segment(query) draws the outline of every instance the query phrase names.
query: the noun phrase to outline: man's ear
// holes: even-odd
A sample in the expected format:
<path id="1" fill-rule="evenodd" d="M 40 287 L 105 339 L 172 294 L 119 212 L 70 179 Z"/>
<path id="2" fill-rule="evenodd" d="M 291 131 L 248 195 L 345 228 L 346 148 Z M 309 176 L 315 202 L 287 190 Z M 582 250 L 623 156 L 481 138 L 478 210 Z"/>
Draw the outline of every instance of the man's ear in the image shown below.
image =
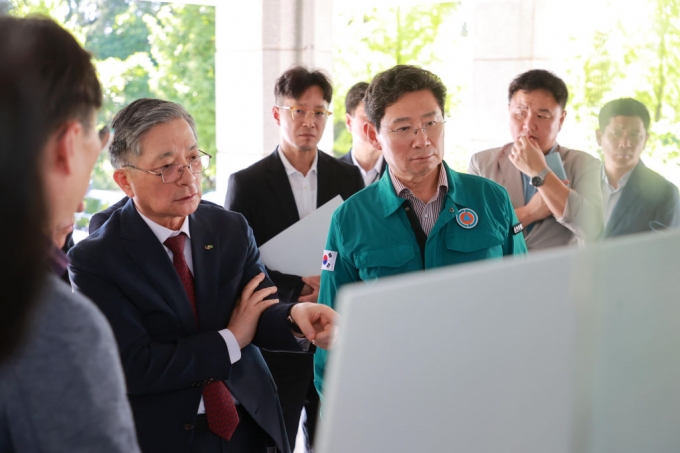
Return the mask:
<path id="1" fill-rule="evenodd" d="M 345 118 L 345 120 L 347 131 L 351 133 L 351 129 L 352 117 L 349 113 L 346 113 Z"/>
<path id="2" fill-rule="evenodd" d="M 559 128 L 560 132 L 563 125 L 565 119 L 567 115 L 567 111 L 563 110 L 560 117 L 559 126 Z"/>
<path id="3" fill-rule="evenodd" d="M 374 149 L 381 150 L 382 152 L 382 147 L 380 143 L 377 138 L 378 134 L 373 124 L 369 122 L 365 122 L 363 126 L 363 131 L 369 142 L 370 142 Z"/>
<path id="4" fill-rule="evenodd" d="M 130 182 L 128 175 L 127 170 L 123 168 L 114 170 L 113 176 L 114 180 L 118 185 L 125 193 L 128 197 L 133 198 L 135 196 L 132 184 Z"/>
<path id="5" fill-rule="evenodd" d="M 76 150 L 77 140 L 78 135 L 83 133 L 83 127 L 81 123 L 77 121 L 71 121 L 62 125 L 52 137 L 49 141 L 46 150 L 46 162 L 51 171 L 55 171 L 63 175 L 67 176 L 72 173 L 78 157 Z"/>
<path id="6" fill-rule="evenodd" d="M 599 128 L 596 132 L 596 136 L 597 142 L 600 147 L 602 146 L 602 139 L 603 133 Z"/>
<path id="7" fill-rule="evenodd" d="M 275 119 L 276 124 L 280 126 L 280 111 L 275 105 L 272 109 L 273 118 Z"/>

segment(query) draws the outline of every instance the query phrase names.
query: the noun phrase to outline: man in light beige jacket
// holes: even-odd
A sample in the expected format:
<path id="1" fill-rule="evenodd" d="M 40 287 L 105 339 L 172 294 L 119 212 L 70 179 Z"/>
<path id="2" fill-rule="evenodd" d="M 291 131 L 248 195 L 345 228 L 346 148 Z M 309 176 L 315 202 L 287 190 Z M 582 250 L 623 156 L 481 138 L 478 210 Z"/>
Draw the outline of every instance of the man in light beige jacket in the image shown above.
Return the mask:
<path id="1" fill-rule="evenodd" d="M 517 76 L 509 86 L 509 105 L 510 127 L 513 141 L 501 147 L 482 151 L 472 156 L 468 169 L 469 173 L 486 177 L 504 186 L 508 192 L 519 221 L 523 224 L 526 243 L 529 251 L 578 243 L 599 238 L 603 227 L 600 183 L 601 165 L 599 161 L 585 152 L 569 149 L 557 144 L 556 139 L 566 116 L 565 108 L 568 97 L 567 87 L 562 80 L 550 72 L 543 70 L 531 70 Z M 561 166 L 565 172 L 559 175 Z"/>

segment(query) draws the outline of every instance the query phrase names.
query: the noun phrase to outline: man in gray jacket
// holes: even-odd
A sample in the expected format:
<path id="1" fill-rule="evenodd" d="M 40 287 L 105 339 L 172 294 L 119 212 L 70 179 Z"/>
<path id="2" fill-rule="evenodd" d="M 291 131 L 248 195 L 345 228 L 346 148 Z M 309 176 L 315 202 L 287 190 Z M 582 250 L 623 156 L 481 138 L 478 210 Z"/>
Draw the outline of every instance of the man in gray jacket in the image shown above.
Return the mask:
<path id="1" fill-rule="evenodd" d="M 16 81 L 19 90 L 1 92 L 0 104 L 6 104 L 3 97 L 25 96 L 39 106 L 27 115 L 3 115 L 1 127 L 9 134 L 29 129 L 40 138 L 35 160 L 16 169 L 8 159 L 8 172 L 22 172 L 28 176 L 37 172 L 42 185 L 29 203 L 42 206 L 37 198 L 44 197 L 46 209 L 43 236 L 30 239 L 52 249 L 50 262 L 53 272 L 46 277 L 38 303 L 31 315 L 23 341 L 0 366 L 0 452 L 129 453 L 139 452 L 115 340 L 105 318 L 90 301 L 75 293 L 55 275 L 63 273 L 68 259 L 52 244 L 48 235 L 68 222 L 86 192 L 92 169 L 108 137 L 100 139 L 96 126 L 96 114 L 102 103 L 102 91 L 89 55 L 68 32 L 51 20 L 0 17 L 0 60 L 9 79 Z M 2 300 L 2 310 L 9 312 L 13 301 Z M 4 214 L 12 215 L 12 203 L 2 202 L 10 210 Z M 28 153 L 28 149 L 14 149 L 13 153 Z"/>

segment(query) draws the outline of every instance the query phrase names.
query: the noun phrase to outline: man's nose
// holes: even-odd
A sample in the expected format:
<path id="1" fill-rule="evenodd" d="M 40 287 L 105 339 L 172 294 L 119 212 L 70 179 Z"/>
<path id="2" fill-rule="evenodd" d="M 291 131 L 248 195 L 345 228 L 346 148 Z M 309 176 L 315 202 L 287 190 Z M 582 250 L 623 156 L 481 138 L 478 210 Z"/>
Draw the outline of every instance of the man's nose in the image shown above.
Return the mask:
<path id="1" fill-rule="evenodd" d="M 430 142 L 429 138 L 426 132 L 422 129 L 415 129 L 415 136 L 413 137 L 413 141 L 412 143 L 414 148 L 421 148 L 428 145 Z"/>
<path id="2" fill-rule="evenodd" d="M 306 127 L 313 127 L 315 126 L 314 117 L 314 112 L 312 111 L 307 111 L 303 120 L 303 125 Z"/>

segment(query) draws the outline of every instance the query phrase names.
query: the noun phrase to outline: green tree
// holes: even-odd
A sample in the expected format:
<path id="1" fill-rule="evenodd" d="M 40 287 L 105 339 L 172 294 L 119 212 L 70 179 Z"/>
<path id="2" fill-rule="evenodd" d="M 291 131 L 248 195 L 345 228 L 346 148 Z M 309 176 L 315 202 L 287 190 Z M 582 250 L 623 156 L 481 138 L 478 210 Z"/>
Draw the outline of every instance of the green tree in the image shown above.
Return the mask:
<path id="1" fill-rule="evenodd" d="M 412 64 L 427 67 L 440 60 L 434 49 L 433 45 L 439 35 L 441 28 L 460 6 L 459 1 L 429 5 L 426 9 L 421 6 L 408 7 L 374 8 L 365 13 L 350 13 L 341 16 L 338 24 L 340 29 L 333 30 L 337 35 L 342 37 L 342 43 L 336 46 L 336 52 L 334 60 L 334 72 L 336 76 L 334 83 L 334 148 L 336 156 L 347 152 L 351 146 L 351 135 L 345 128 L 344 103 L 347 90 L 358 81 L 370 81 L 373 75 L 397 64 Z M 450 90 L 447 101 L 447 111 L 452 106 L 451 102 L 459 87 L 447 84 Z"/>

